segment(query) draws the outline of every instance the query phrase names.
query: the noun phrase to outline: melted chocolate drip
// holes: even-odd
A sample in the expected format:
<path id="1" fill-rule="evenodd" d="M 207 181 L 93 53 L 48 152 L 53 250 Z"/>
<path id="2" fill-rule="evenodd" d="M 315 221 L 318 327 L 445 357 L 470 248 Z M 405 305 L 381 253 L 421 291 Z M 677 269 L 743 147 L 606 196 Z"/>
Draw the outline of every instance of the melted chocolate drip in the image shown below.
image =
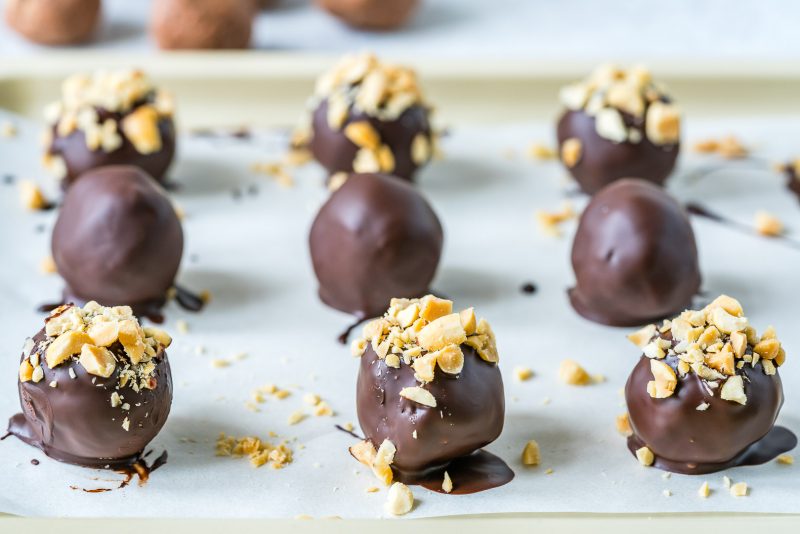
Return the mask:
<path id="1" fill-rule="evenodd" d="M 757 232 L 750 226 L 725 217 L 696 202 L 688 202 L 685 207 L 688 213 L 708 219 L 746 234 L 758 236 L 773 240 L 791 248 L 800 249 L 800 242 L 797 241 L 786 235 L 766 236 Z"/>
<path id="2" fill-rule="evenodd" d="M 357 319 L 344 330 L 337 338 L 338 342 L 343 345 L 347 344 L 347 341 L 352 331 L 367 319 L 362 317 L 357 317 Z"/>
<path id="3" fill-rule="evenodd" d="M 40 462 L 39 460 L 34 458 L 35 459 L 31 459 L 30 463 L 35 466 L 37 466 L 41 463 Z"/>
<path id="4" fill-rule="evenodd" d="M 49 313 L 66 303 L 62 301 L 55 303 L 46 303 L 39 305 L 35 310 L 42 313 Z"/>
<path id="5" fill-rule="evenodd" d="M 788 164 L 783 167 L 783 171 L 787 179 L 786 186 L 789 190 L 797 196 L 798 200 L 800 200 L 800 176 L 798 176 L 795 165 L 793 164 Z"/>
<path id="6" fill-rule="evenodd" d="M 760 465 L 769 462 L 778 456 L 795 448 L 798 442 L 797 436 L 787 428 L 780 426 L 774 426 L 768 434 L 748 447 L 735 457 L 728 461 L 716 463 L 706 463 L 678 462 L 656 456 L 653 465 L 661 470 L 684 474 L 705 474 L 712 473 L 735 467 Z M 636 450 L 646 445 L 641 439 L 634 435 L 629 437 L 627 441 L 628 448 L 635 457 Z"/>
<path id="7" fill-rule="evenodd" d="M 508 483 L 514 478 L 515 474 L 501 458 L 482 449 L 469 455 L 455 459 L 445 468 L 426 474 L 421 480 L 404 480 L 405 483 L 416 484 L 439 493 L 446 493 L 442 488 L 444 472 L 447 472 L 453 484 L 450 494 L 457 495 L 471 494 L 499 487 Z"/>
<path id="8" fill-rule="evenodd" d="M 359 440 L 365 439 L 361 436 L 360 436 L 353 431 L 352 430 L 348 430 L 340 425 L 336 424 L 335 427 L 337 429 Z"/>

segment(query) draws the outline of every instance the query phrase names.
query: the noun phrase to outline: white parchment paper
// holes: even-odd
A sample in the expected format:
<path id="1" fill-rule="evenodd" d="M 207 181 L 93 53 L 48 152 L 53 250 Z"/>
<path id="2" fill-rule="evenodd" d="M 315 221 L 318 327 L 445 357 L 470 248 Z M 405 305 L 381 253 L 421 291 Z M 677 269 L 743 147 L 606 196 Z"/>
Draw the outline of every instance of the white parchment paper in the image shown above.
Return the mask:
<path id="1" fill-rule="evenodd" d="M 150 448 L 169 451 L 169 461 L 144 485 L 90 495 L 74 488 L 113 487 L 121 476 L 61 464 L 13 438 L 0 442 L 0 511 L 21 515 L 191 517 L 381 516 L 386 492 L 366 493 L 377 481 L 346 453 L 353 439 L 333 427 L 335 423 L 357 422 L 354 403 L 357 363 L 335 339 L 351 319 L 320 304 L 308 254 L 307 233 L 317 206 L 325 199 L 321 170 L 312 164 L 296 172 L 297 187 L 286 189 L 248 170 L 252 163 L 280 158 L 286 140 L 281 132 L 261 132 L 251 140 L 183 138 L 171 177 L 183 186 L 174 196 L 185 212 L 186 245 L 180 283 L 195 290 L 210 289 L 214 301 L 198 315 L 168 306 L 166 327 L 176 338 L 168 352 L 176 386 L 170 419 Z M 537 231 L 535 209 L 557 210 L 566 197 L 564 174 L 556 162 L 536 163 L 522 155 L 530 142 L 552 139 L 551 124 L 455 128 L 443 144 L 447 158 L 422 172 L 419 186 L 444 221 L 446 245 L 434 288 L 491 320 L 497 335 L 507 396 L 506 431 L 488 449 L 504 458 L 518 474 L 512 484 L 473 496 L 446 496 L 414 487 L 417 504 L 410 517 L 499 512 L 800 512 L 800 485 L 795 468 L 776 464 L 728 470 L 724 475 L 751 484 L 750 496 L 734 499 L 722 486 L 722 473 L 696 477 L 671 475 L 639 466 L 614 428 L 614 417 L 625 411 L 620 389 L 640 353 L 624 337 L 628 330 L 600 326 L 583 320 L 571 310 L 564 291 L 572 282 L 569 253 L 574 223 L 566 224 L 563 239 L 550 238 Z M 0 140 L 0 414 L 3 420 L 19 410 L 16 386 L 19 353 L 23 340 L 41 327 L 42 319 L 35 306 L 59 297 L 60 279 L 38 273 L 39 261 L 49 254 L 49 235 L 56 213 L 26 213 L 18 204 L 16 186 L 3 184 L 3 175 L 45 180 L 39 163 L 38 125 L 13 117 L 21 132 L 16 138 Z M 797 310 L 800 293 L 800 251 L 703 220 L 695 219 L 706 291 L 738 296 L 759 331 L 773 323 L 789 355 L 781 370 L 787 399 L 778 423 L 800 431 L 800 333 Z M 800 203 L 784 189 L 783 178 L 769 170 L 769 162 L 797 156 L 800 118 L 746 118 L 688 124 L 687 140 L 734 132 L 756 147 L 756 159 L 728 164 L 686 152 L 668 189 L 682 199 L 699 199 L 717 211 L 748 224 L 760 208 L 778 215 L 792 232 L 800 230 Z M 267 436 L 270 431 L 294 440 L 295 461 L 283 470 L 253 469 L 246 460 L 214 457 L 214 443 L 218 433 Z M 562 385 L 557 379 L 557 366 L 564 357 L 578 360 L 592 373 L 603 373 L 607 382 L 581 388 Z M 301 396 L 313 391 L 334 406 L 336 417 L 310 417 L 296 426 L 287 425 L 288 414 L 305 407 Z M 272 382 L 294 393 L 285 400 L 268 399 L 256 413 L 244 408 L 253 388 Z M 541 445 L 542 466 L 524 469 L 518 460 L 523 444 L 533 438 Z M 536 376 L 526 383 L 515 382 L 512 369 L 519 364 L 532 367 Z M 212 358 L 231 358 L 242 351 L 249 356 L 224 368 L 211 368 Z M 703 500 L 695 493 L 705 479 L 712 485 L 712 497 Z M 530 280 L 540 288 L 534 296 L 521 294 L 519 287 Z M 188 322 L 189 332 L 181 335 L 175 326 L 180 319 Z M 696 171 L 720 166 L 699 180 Z"/>

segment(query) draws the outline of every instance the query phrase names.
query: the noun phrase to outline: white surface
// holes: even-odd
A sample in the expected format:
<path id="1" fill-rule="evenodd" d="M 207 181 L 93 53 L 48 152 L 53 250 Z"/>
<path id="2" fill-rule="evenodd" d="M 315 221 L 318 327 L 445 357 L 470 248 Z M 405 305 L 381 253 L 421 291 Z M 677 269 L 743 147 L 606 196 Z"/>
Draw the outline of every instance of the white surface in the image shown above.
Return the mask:
<path id="1" fill-rule="evenodd" d="M 376 33 L 353 31 L 311 4 L 310 0 L 283 0 L 278 9 L 262 12 L 257 23 L 254 41 L 255 48 L 274 50 L 296 50 L 337 54 L 358 49 L 372 49 L 384 54 L 416 61 L 420 58 L 474 58 L 557 60 L 675 60 L 791 60 L 800 58 L 800 35 L 796 30 L 796 21 L 800 13 L 800 4 L 783 0 L 603 0 L 423 0 L 423 7 L 409 26 L 398 32 Z M 127 52 L 153 51 L 155 46 L 146 33 L 150 0 L 104 0 L 105 17 L 98 40 L 83 48 Z M 0 27 L 0 51 L 11 56 L 44 53 L 50 49 L 29 45 L 4 25 Z"/>
<path id="2" fill-rule="evenodd" d="M 214 298 L 208 309 L 196 315 L 168 306 L 166 327 L 176 336 L 169 353 L 176 388 L 171 417 L 151 447 L 169 450 L 169 461 L 144 485 L 93 495 L 68 488 L 112 487 L 118 475 L 59 464 L 13 438 L 0 442 L 0 511 L 24 515 L 190 517 L 381 516 L 386 492 L 365 493 L 377 481 L 349 456 L 347 448 L 354 440 L 333 428 L 334 423 L 357 422 L 353 398 L 358 362 L 334 339 L 351 319 L 320 304 L 307 252 L 307 232 L 317 206 L 325 199 L 320 169 L 311 164 L 299 174 L 298 187 L 286 190 L 247 171 L 250 163 L 278 158 L 284 148 L 280 134 L 264 134 L 251 143 L 228 140 L 181 139 L 180 155 L 171 175 L 184 186 L 175 197 L 185 211 L 186 249 L 180 283 L 196 290 L 210 289 Z M 488 449 L 504 458 L 518 474 L 508 486 L 472 496 L 445 496 L 414 487 L 417 505 L 410 517 L 497 512 L 799 512 L 800 496 L 796 468 L 775 464 L 729 470 L 725 475 L 751 485 L 750 497 L 734 499 L 722 487 L 722 474 L 695 477 L 676 475 L 664 480 L 660 471 L 639 466 L 614 428 L 614 416 L 625 411 L 620 391 L 640 352 L 623 337 L 630 330 L 604 327 L 583 320 L 570 309 L 564 290 L 573 282 L 568 257 L 573 224 L 563 239 L 548 238 L 536 231 L 534 209 L 557 209 L 565 196 L 560 166 L 503 156 L 510 147 L 520 153 L 533 141 L 551 139 L 550 124 L 457 130 L 444 142 L 447 158 L 422 172 L 420 187 L 444 221 L 446 245 L 434 288 L 490 320 L 497 334 L 507 398 L 506 431 Z M 774 323 L 788 353 L 787 364 L 781 368 L 787 400 L 778 422 L 799 431 L 800 333 L 797 327 L 798 251 L 701 220 L 695 220 L 706 291 L 736 295 L 759 330 Z M 40 259 L 48 254 L 49 231 L 56 213 L 25 213 L 18 205 L 16 187 L 0 184 L 0 247 L 5 252 L 0 267 L 0 408 L 2 419 L 19 410 L 16 388 L 18 354 L 24 339 L 40 328 L 43 318 L 33 308 L 58 296 L 61 280 L 36 273 Z M 800 207 L 775 173 L 745 169 L 759 164 L 745 161 L 690 185 L 682 174 L 669 187 L 682 198 L 701 198 L 711 207 L 748 223 L 758 208 L 778 214 L 794 232 L 800 230 Z M 735 131 L 759 146 L 759 157 L 782 160 L 795 153 L 799 116 L 779 120 L 742 119 L 689 124 L 688 140 Z M 214 441 L 219 433 L 295 436 L 295 462 L 281 471 L 251 468 L 247 460 L 214 457 Z M 18 121 L 23 133 L 16 139 L 0 141 L 0 173 L 39 178 L 37 125 Z M 592 373 L 603 373 L 609 381 L 581 389 L 558 383 L 557 367 L 563 358 L 577 359 Z M 304 391 L 316 392 L 334 406 L 336 418 L 310 418 L 296 426 L 287 426 L 287 415 L 300 407 Z M 283 387 L 298 386 L 287 400 L 268 400 L 257 414 L 244 409 L 252 389 L 271 382 Z M 542 466 L 526 470 L 518 462 L 522 445 L 535 438 L 542 448 Z M 251 356 L 222 370 L 209 367 L 212 357 L 229 357 L 243 350 Z M 257 183 L 261 193 L 233 202 L 231 188 Z M 530 365 L 537 375 L 525 384 L 512 380 L 516 365 Z M 689 154 L 683 161 L 681 174 L 709 163 Z M 525 281 L 535 281 L 540 292 L 528 297 L 518 290 Z M 708 479 L 715 493 L 704 501 L 695 492 Z M 188 320 L 191 331 L 181 336 L 174 327 L 178 319 Z M 198 344 L 207 347 L 206 355 L 194 354 Z"/>

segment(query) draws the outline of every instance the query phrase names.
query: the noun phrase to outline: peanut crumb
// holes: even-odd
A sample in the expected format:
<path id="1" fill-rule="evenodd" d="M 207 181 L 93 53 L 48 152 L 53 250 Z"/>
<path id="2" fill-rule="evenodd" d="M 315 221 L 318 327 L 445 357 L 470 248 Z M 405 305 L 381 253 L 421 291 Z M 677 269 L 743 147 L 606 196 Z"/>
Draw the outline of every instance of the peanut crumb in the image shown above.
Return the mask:
<path id="1" fill-rule="evenodd" d="M 628 413 L 624 413 L 616 417 L 616 428 L 618 432 L 622 435 L 626 437 L 631 436 L 633 432 L 631 427 Z"/>
<path id="2" fill-rule="evenodd" d="M 52 256 L 47 256 L 42 259 L 39 265 L 39 269 L 40 273 L 48 275 L 49 274 L 54 274 L 58 271 L 54 260 Z"/>
<path id="3" fill-rule="evenodd" d="M 758 233 L 764 236 L 773 237 L 780 236 L 784 231 L 784 226 L 781 220 L 767 212 L 763 211 L 760 211 L 755 214 L 755 228 Z"/>
<path id="4" fill-rule="evenodd" d="M 749 489 L 748 485 L 744 482 L 739 482 L 734 484 L 730 488 L 730 494 L 735 497 L 743 497 L 748 495 Z"/>
<path id="5" fill-rule="evenodd" d="M 403 515 L 409 512 L 413 507 L 414 499 L 413 494 L 409 488 L 405 484 L 398 482 L 394 482 L 391 486 L 388 492 L 387 499 L 385 506 L 385 510 L 393 516 Z"/>
<path id="6" fill-rule="evenodd" d="M 568 221 L 573 219 L 577 216 L 570 203 L 565 203 L 562 207 L 560 211 L 553 212 L 549 212 L 542 210 L 538 210 L 535 215 L 538 224 L 541 231 L 546 235 L 554 237 L 561 237 L 561 232 L 560 225 Z"/>
<path id="7" fill-rule="evenodd" d="M 710 494 L 710 489 L 708 481 L 704 481 L 700 488 L 698 490 L 698 495 L 702 498 L 708 498 Z"/>
<path id="8" fill-rule="evenodd" d="M 556 159 L 557 153 L 554 149 L 547 145 L 539 142 L 535 142 L 530 145 L 528 151 L 528 155 L 533 159 L 541 161 L 550 160 Z"/>
<path id="9" fill-rule="evenodd" d="M 792 455 L 788 454 L 781 454 L 783 455 L 779 455 L 776 459 L 777 463 L 784 465 L 793 465 L 794 463 L 794 459 Z"/>
<path id="10" fill-rule="evenodd" d="M 577 385 L 581 386 L 589 384 L 592 380 L 586 370 L 573 360 L 568 359 L 561 362 L 559 369 L 559 377 L 562 382 L 569 385 Z"/>
<path id="11" fill-rule="evenodd" d="M 637 449 L 635 453 L 637 458 L 642 466 L 648 467 L 653 465 L 655 458 L 653 452 L 647 447 L 642 447 Z"/>
<path id="12" fill-rule="evenodd" d="M 534 440 L 530 440 L 525 444 L 522 454 L 522 461 L 523 465 L 528 466 L 538 466 L 540 462 L 540 451 L 538 443 Z"/>
<path id="13" fill-rule="evenodd" d="M 446 493 L 451 493 L 453 488 L 453 484 L 451 479 L 447 471 L 445 471 L 444 474 L 442 485 L 442 490 Z"/>
<path id="14" fill-rule="evenodd" d="M 514 375 L 516 380 L 522 382 L 529 380 L 533 377 L 533 372 L 531 368 L 525 367 L 514 367 Z"/>
<path id="15" fill-rule="evenodd" d="M 48 209 L 51 205 L 45 198 L 39 186 L 30 180 L 23 180 L 19 182 L 19 196 L 22 206 L 31 211 L 38 211 Z"/>

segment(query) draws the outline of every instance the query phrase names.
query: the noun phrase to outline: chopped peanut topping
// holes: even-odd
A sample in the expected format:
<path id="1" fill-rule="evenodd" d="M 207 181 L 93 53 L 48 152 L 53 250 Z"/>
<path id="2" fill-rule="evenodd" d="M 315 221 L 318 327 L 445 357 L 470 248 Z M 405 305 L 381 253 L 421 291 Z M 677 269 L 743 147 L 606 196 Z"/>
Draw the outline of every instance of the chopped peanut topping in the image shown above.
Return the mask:
<path id="1" fill-rule="evenodd" d="M 573 360 L 568 359 L 561 362 L 559 369 L 559 377 L 562 382 L 571 385 L 588 385 L 591 381 L 591 377 L 582 366 Z"/>
<path id="2" fill-rule="evenodd" d="M 748 495 L 748 491 L 749 489 L 747 483 L 743 482 L 739 482 L 731 485 L 730 490 L 730 494 L 735 497 L 743 497 Z"/>
<path id="3" fill-rule="evenodd" d="M 564 141 L 561 148 L 561 160 L 566 166 L 571 168 L 578 164 L 582 155 L 582 144 L 579 138 L 569 138 Z"/>
<path id="4" fill-rule="evenodd" d="M 758 211 L 755 216 L 755 228 L 758 233 L 765 236 L 773 237 L 781 235 L 784 231 L 784 225 L 778 218 L 764 211 Z"/>
<path id="5" fill-rule="evenodd" d="M 737 300 L 722 294 L 702 310 L 687 310 L 658 329 L 652 324 L 627 337 L 643 349 L 644 355 L 651 358 L 651 369 L 655 379 L 647 384 L 649 394 L 655 398 L 671 397 L 677 386 L 677 377 L 674 370 L 675 366 L 681 378 L 692 371 L 709 384 L 710 389 L 719 389 L 719 398 L 744 405 L 747 403 L 746 382 L 742 369 L 760 364 L 765 375 L 774 375 L 785 360 L 785 352 L 772 327 L 768 328 L 760 338 L 749 323 L 741 305 Z M 703 412 L 709 408 L 708 403 L 701 403 L 696 409 Z M 666 364 L 662 359 L 669 356 L 675 357 Z"/>
<path id="6" fill-rule="evenodd" d="M 396 447 L 390 440 L 386 439 L 382 443 L 378 449 L 371 465 L 373 473 L 386 485 L 389 485 L 393 479 L 393 474 L 391 468 L 396 451 Z"/>
<path id="7" fill-rule="evenodd" d="M 19 196 L 22 206 L 29 210 L 34 211 L 44 210 L 51 206 L 50 204 L 45 198 L 40 188 L 34 182 L 27 180 L 21 180 L 19 183 Z"/>
<path id="8" fill-rule="evenodd" d="M 403 397 L 423 405 L 431 407 L 436 407 L 436 400 L 430 392 L 420 387 L 408 387 L 401 389 L 399 395 Z"/>
<path id="9" fill-rule="evenodd" d="M 521 382 L 529 380 L 533 377 L 533 372 L 531 368 L 525 367 L 515 367 L 514 370 L 515 379 Z"/>
<path id="10" fill-rule="evenodd" d="M 79 363 L 84 367 L 89 374 L 106 378 L 110 377 L 113 373 L 116 367 L 116 360 L 111 352 L 107 349 L 103 347 L 99 347 L 89 344 L 84 344 L 80 353 Z"/>
<path id="11" fill-rule="evenodd" d="M 642 447 L 637 449 L 635 453 L 637 458 L 642 466 L 648 467 L 653 465 L 655 458 L 653 452 L 647 447 Z"/>
<path id="12" fill-rule="evenodd" d="M 453 489 L 453 484 L 451 479 L 447 471 L 445 471 L 444 474 L 442 485 L 442 490 L 446 493 L 451 493 Z"/>

